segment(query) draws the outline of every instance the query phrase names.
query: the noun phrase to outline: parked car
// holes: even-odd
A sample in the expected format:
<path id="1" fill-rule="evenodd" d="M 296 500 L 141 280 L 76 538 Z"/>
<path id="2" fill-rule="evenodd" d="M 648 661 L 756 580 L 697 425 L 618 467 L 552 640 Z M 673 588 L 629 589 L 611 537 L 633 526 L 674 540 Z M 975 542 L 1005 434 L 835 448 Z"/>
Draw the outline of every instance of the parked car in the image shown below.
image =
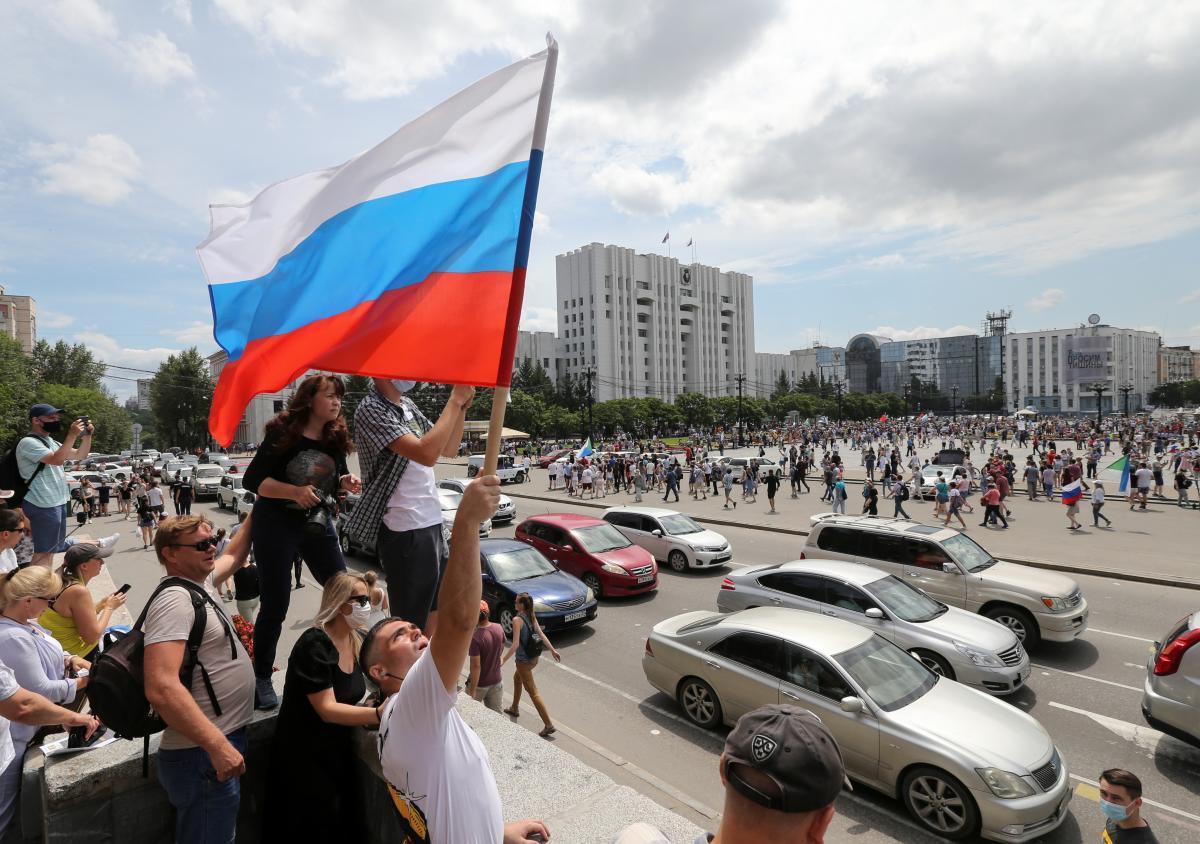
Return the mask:
<path id="1" fill-rule="evenodd" d="M 766 472 L 775 470 L 779 468 L 776 462 L 767 458 L 731 457 L 723 457 L 718 461 L 718 465 L 723 467 L 727 466 L 733 468 L 733 481 L 739 483 L 743 480 L 746 468 L 750 465 L 751 461 L 755 461 L 759 469 L 759 479 L 765 477 Z"/>
<path id="2" fill-rule="evenodd" d="M 654 625 L 641 662 L 650 685 L 677 700 L 687 718 L 705 728 L 734 724 L 742 714 L 767 703 L 793 703 L 818 715 L 840 745 L 848 776 L 903 803 L 915 821 L 928 832 L 952 839 L 984 838 L 1022 843 L 1050 832 L 1062 823 L 1073 792 L 1066 765 L 1045 729 L 1031 715 L 965 685 L 947 681 L 886 639 L 856 624 L 818 614 L 762 606 L 726 615 L 692 611 Z"/>
<path id="3" fill-rule="evenodd" d="M 690 568 L 703 568 L 727 565 L 732 558 L 731 546 L 721 534 L 703 527 L 688 516 L 669 509 L 625 505 L 607 509 L 601 514 L 604 520 L 614 525 L 632 542 L 650 552 L 658 562 L 669 564 L 674 571 L 683 572 Z"/>
<path id="4" fill-rule="evenodd" d="M 758 606 L 779 606 L 840 618 L 870 629 L 918 659 L 933 672 L 994 695 L 1008 695 L 1022 688 L 1030 673 L 1030 660 L 1014 633 L 1005 626 L 978 615 L 939 602 L 906 581 L 872 567 L 853 563 L 808 559 L 738 571 L 724 578 L 716 600 L 720 612 L 733 612 Z"/>
<path id="5" fill-rule="evenodd" d="M 361 551 L 366 555 L 373 558 L 378 555 L 375 547 L 362 547 L 344 530 L 344 526 L 360 500 L 360 496 L 355 494 L 347 494 L 341 502 L 336 520 L 336 524 L 343 553 L 347 555 L 354 555 Z M 439 489 L 438 494 L 442 517 L 442 534 L 445 541 L 449 543 L 454 521 L 462 495 L 448 490 Z M 479 536 L 484 539 L 490 536 L 492 529 L 491 518 L 480 523 Z"/>
<path id="6" fill-rule="evenodd" d="M 239 516 L 243 512 L 249 514 L 252 510 L 257 497 L 256 494 L 247 490 L 240 489 L 234 500 L 233 508 L 235 516 Z"/>
<path id="7" fill-rule="evenodd" d="M 499 505 L 492 517 L 493 524 L 508 524 L 514 521 L 517 512 L 515 505 L 507 495 L 501 494 L 499 498 Z M 465 492 L 467 486 L 471 483 L 472 479 L 449 478 L 438 480 L 438 488 L 461 494 Z"/>
<path id="8" fill-rule="evenodd" d="M 961 476 L 966 474 L 965 466 L 957 465 L 935 465 L 931 464 L 922 468 L 921 475 L 919 495 L 922 499 L 933 500 L 936 495 L 936 486 L 939 473 L 948 484 L 956 475 Z"/>
<path id="9" fill-rule="evenodd" d="M 516 595 L 527 591 L 534 600 L 534 609 L 539 623 L 547 630 L 580 625 L 595 619 L 598 605 L 595 594 L 578 578 L 559 569 L 530 544 L 510 539 L 487 539 L 480 543 L 483 597 L 488 602 L 492 619 L 501 624 L 507 636 L 511 637 Z"/>
<path id="10" fill-rule="evenodd" d="M 180 480 L 186 480 L 193 469 L 189 464 L 181 460 L 167 460 L 161 466 L 158 474 L 165 480 L 174 480 L 178 471 Z"/>
<path id="11" fill-rule="evenodd" d="M 1142 704 L 1143 717 L 1153 727 L 1200 747 L 1200 612 L 1195 612 L 1176 622 L 1161 641 L 1156 642 L 1148 664 Z"/>
<path id="12" fill-rule="evenodd" d="M 235 504 L 236 499 L 243 493 L 243 479 L 241 475 L 233 475 L 225 474 L 220 480 L 216 491 L 218 509 L 236 509 Z"/>
<path id="13" fill-rule="evenodd" d="M 567 456 L 571 453 L 571 449 L 558 449 L 537 458 L 537 463 L 540 468 L 545 469 L 552 463 L 563 457 Z"/>
<path id="14" fill-rule="evenodd" d="M 965 450 L 956 448 L 941 449 L 931 460 L 931 464 L 941 466 L 953 465 L 954 466 L 962 466 L 965 462 L 968 456 Z"/>
<path id="15" fill-rule="evenodd" d="M 516 527 L 515 537 L 534 546 L 562 569 L 578 577 L 599 597 L 612 597 L 645 593 L 657 589 L 657 566 L 649 552 L 631 543 L 617 528 L 605 521 L 584 515 L 560 513 L 541 515 L 527 519 Z"/>
<path id="16" fill-rule="evenodd" d="M 523 462 L 517 463 L 512 456 L 504 455 L 499 455 L 496 473 L 502 483 L 510 482 L 517 483 L 524 483 L 527 479 L 527 473 Z M 481 471 L 484 464 L 485 455 L 470 455 L 468 458 L 467 473 L 469 477 L 473 478 Z"/>
<path id="17" fill-rule="evenodd" d="M 216 497 L 221 480 L 225 475 L 225 471 L 221 466 L 212 464 L 200 464 L 195 467 L 191 474 L 190 481 L 195 499 L 199 500 L 203 497 Z"/>
<path id="18" fill-rule="evenodd" d="M 1063 574 L 997 560 L 969 536 L 946 527 L 921 524 L 909 520 L 830 514 L 811 516 L 812 527 L 801 556 L 862 563 L 902 578 L 944 603 L 984 615 L 1011 628 L 1027 651 L 1035 648 L 1042 639 L 1058 642 L 1071 642 L 1087 629 L 1088 607 L 1076 581 Z"/>

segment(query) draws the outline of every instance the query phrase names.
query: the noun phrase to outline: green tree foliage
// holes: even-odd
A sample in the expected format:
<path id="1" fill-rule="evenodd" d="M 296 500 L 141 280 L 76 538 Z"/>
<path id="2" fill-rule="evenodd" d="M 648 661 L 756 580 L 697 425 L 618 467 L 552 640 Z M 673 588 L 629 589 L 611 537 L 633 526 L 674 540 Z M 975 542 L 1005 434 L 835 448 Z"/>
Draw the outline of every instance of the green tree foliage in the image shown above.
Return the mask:
<path id="1" fill-rule="evenodd" d="M 792 386 L 786 372 L 781 371 L 776 381 L 771 397 L 773 399 L 786 395 L 791 392 Z"/>
<path id="2" fill-rule="evenodd" d="M 558 439 L 562 439 L 577 436 L 580 429 L 581 419 L 579 413 L 567 410 L 558 404 L 548 407 L 545 416 L 546 433 Z"/>
<path id="3" fill-rule="evenodd" d="M 519 389 L 528 394 L 536 396 L 544 402 L 553 402 L 555 394 L 555 388 L 553 382 L 540 363 L 531 359 L 524 359 L 514 374 L 511 386 L 514 390 Z"/>
<path id="4" fill-rule="evenodd" d="M 6 450 L 14 445 L 18 437 L 28 430 L 28 409 L 36 401 L 30 359 L 23 354 L 20 345 L 15 339 L 0 333 L 0 450 Z"/>
<path id="5" fill-rule="evenodd" d="M 60 384 L 42 384 L 39 393 L 39 399 L 62 408 L 64 421 L 85 416 L 89 417 L 95 429 L 91 450 L 95 452 L 114 453 L 129 448 L 132 441 L 132 419 L 127 411 L 121 407 L 113 396 L 102 389 L 68 386 Z"/>
<path id="6" fill-rule="evenodd" d="M 1192 379 L 1187 381 L 1162 384 L 1150 392 L 1149 403 L 1168 407 L 1194 406 L 1200 403 L 1200 379 Z M 1123 410 L 1122 398 L 1118 397 L 1118 406 Z M 1131 413 L 1137 410 L 1131 402 L 1130 409 Z"/>
<path id="7" fill-rule="evenodd" d="M 345 392 L 343 399 L 343 413 L 353 436 L 354 414 L 358 405 L 369 393 L 373 388 L 372 379 L 366 376 L 356 375 L 344 376 Z"/>
<path id="8" fill-rule="evenodd" d="M 547 405 L 541 396 L 515 388 L 511 390 L 512 401 L 506 412 L 506 426 L 525 432 L 537 439 L 546 433 L 546 423 Z"/>
<path id="9" fill-rule="evenodd" d="M 207 362 L 194 346 L 177 354 L 171 355 L 160 366 L 151 383 L 150 392 L 151 408 L 155 421 L 155 429 L 161 446 L 179 445 L 189 450 L 206 446 L 208 442 L 208 417 L 214 387 Z"/>
<path id="10" fill-rule="evenodd" d="M 35 384 L 54 384 L 100 390 L 105 372 L 104 364 L 98 361 L 90 350 L 82 344 L 69 345 L 61 339 L 52 345 L 43 339 L 35 344 L 31 358 Z"/>
<path id="11" fill-rule="evenodd" d="M 712 404 L 708 397 L 699 392 L 686 392 L 676 397 L 675 406 L 684 422 L 689 428 L 709 426 L 712 422 L 713 416 L 713 409 Z"/>

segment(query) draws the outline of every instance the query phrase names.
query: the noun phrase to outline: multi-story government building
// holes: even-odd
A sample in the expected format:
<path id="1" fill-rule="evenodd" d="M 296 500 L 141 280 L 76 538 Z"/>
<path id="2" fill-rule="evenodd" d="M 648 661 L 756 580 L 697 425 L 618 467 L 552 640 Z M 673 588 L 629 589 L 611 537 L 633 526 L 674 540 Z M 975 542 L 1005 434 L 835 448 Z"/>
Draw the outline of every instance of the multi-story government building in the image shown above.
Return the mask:
<path id="1" fill-rule="evenodd" d="M 746 376 L 745 395 L 755 394 L 751 386 L 756 374 L 752 278 L 748 275 L 701 264 L 682 264 L 677 258 L 639 253 L 625 247 L 593 243 L 556 257 L 559 376 L 584 376 L 590 369 L 594 372 L 596 401 L 653 396 L 670 402 L 682 392 L 699 392 L 710 396 L 737 395 L 737 376 Z"/>

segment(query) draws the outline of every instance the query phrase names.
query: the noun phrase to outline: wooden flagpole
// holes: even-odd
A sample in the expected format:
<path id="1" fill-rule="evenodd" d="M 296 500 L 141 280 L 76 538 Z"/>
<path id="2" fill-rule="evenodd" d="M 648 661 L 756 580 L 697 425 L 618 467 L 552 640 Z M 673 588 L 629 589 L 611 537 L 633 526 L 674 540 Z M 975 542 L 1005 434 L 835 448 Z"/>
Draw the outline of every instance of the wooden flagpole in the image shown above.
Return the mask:
<path id="1" fill-rule="evenodd" d="M 498 460 L 509 389 L 508 387 L 496 387 L 494 390 L 488 432 L 488 439 L 485 451 L 485 460 L 480 474 L 495 474 L 497 470 Z"/>

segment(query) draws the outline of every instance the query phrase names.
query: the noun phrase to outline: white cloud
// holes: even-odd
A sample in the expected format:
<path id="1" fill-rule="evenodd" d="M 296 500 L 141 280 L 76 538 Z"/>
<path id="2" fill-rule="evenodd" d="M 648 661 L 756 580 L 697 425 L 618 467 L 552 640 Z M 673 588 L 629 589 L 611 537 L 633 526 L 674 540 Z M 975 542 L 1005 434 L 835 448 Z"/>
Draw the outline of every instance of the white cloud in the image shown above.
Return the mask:
<path id="1" fill-rule="evenodd" d="M 1198 288 L 1181 297 L 1177 302 L 1177 304 L 1187 304 L 1200 301 L 1200 288 Z"/>
<path id="2" fill-rule="evenodd" d="M 114 40 L 118 34 L 118 28 L 115 17 L 96 0 L 25 0 L 24 5 L 41 12 L 55 29 L 65 37 L 78 42 L 93 42 L 102 44 Z"/>
<path id="3" fill-rule="evenodd" d="M 152 35 L 143 34 L 135 35 L 126 41 L 123 49 L 132 72 L 140 79 L 156 87 L 164 87 L 177 80 L 191 81 L 195 79 L 196 74 L 190 57 L 185 53 L 164 33 L 158 32 Z"/>
<path id="4" fill-rule="evenodd" d="M 684 190 L 678 179 L 670 174 L 649 172 L 636 165 L 617 163 L 610 163 L 601 167 L 592 177 L 592 183 L 600 193 L 607 196 L 615 207 L 626 213 L 642 216 L 660 216 L 670 214 L 684 202 Z"/>
<path id="5" fill-rule="evenodd" d="M 46 309 L 40 309 L 37 316 L 38 325 L 43 328 L 58 329 L 65 328 L 71 325 L 75 322 L 75 317 L 73 316 Z"/>
<path id="6" fill-rule="evenodd" d="M 164 9 L 190 28 L 193 22 L 192 9 L 190 0 L 167 0 L 164 4 Z"/>
<path id="7" fill-rule="evenodd" d="M 878 326 L 867 333 L 897 341 L 918 340 L 978 333 L 978 329 L 959 324 L 945 328 L 939 328 L 924 326 L 920 326 L 910 329 L 902 329 L 892 326 Z"/>
<path id="8" fill-rule="evenodd" d="M 1062 289 L 1056 288 L 1048 288 L 1039 295 L 1029 300 L 1025 305 L 1030 309 L 1036 311 L 1042 311 L 1055 307 L 1063 302 L 1066 298 L 1066 293 Z"/>
<path id="9" fill-rule="evenodd" d="M 96 205 L 113 205 L 128 196 L 140 174 L 141 162 L 133 148 L 121 138 L 112 134 L 99 134 L 88 137 L 81 146 L 73 148 L 64 143 L 31 145 L 30 155 L 40 163 L 42 180 L 39 187 L 44 193 L 74 196 Z"/>
<path id="10" fill-rule="evenodd" d="M 548 234 L 553 231 L 550 216 L 540 211 L 535 211 L 533 231 L 539 234 Z"/>
<path id="11" fill-rule="evenodd" d="M 181 328 L 173 328 L 159 333 L 170 337 L 184 346 L 195 346 L 200 347 L 213 346 L 215 342 L 213 334 L 213 325 L 211 321 L 195 321 Z"/>
<path id="12" fill-rule="evenodd" d="M 557 310 L 553 307 L 539 307 L 526 305 L 523 309 L 519 325 L 521 330 L 534 331 L 546 331 L 555 332 L 557 328 Z"/>
<path id="13" fill-rule="evenodd" d="M 899 266 L 905 263 L 905 259 L 903 255 L 896 253 L 891 253 L 864 260 L 861 266 L 872 269 L 886 269 Z"/>

